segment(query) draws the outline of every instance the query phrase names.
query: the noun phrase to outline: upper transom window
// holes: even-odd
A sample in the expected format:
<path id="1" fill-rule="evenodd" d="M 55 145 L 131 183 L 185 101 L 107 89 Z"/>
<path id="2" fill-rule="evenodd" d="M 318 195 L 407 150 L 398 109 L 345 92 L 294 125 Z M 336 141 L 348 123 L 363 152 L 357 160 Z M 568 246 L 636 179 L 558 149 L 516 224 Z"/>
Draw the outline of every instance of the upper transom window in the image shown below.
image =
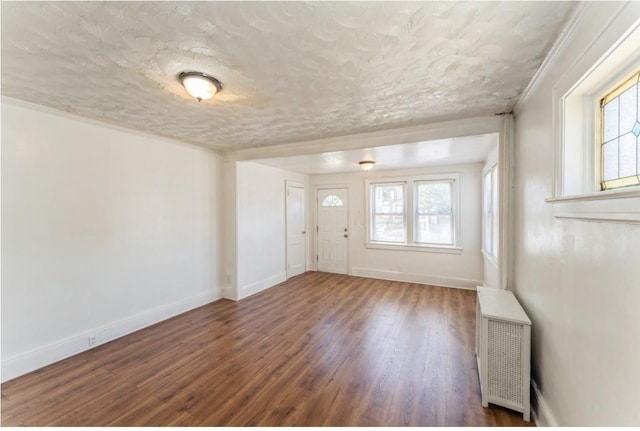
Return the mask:
<path id="1" fill-rule="evenodd" d="M 328 196 L 323 200 L 322 205 L 323 207 L 336 206 L 343 206 L 343 202 L 341 198 L 335 195 L 332 195 Z"/>
<path id="2" fill-rule="evenodd" d="M 640 103 L 639 90 L 640 72 L 636 72 L 633 76 L 622 83 L 600 101 L 602 126 L 601 131 L 601 189 L 604 190 L 640 184 L 640 147 L 639 143 L 640 129 Z"/>

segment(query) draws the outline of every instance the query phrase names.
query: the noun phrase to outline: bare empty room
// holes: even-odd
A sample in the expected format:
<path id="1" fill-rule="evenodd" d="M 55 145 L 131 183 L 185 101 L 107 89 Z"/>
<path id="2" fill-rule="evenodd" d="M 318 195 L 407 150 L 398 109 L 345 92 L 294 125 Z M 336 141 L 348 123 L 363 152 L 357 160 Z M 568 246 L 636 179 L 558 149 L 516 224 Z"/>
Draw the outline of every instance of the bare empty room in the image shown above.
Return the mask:
<path id="1" fill-rule="evenodd" d="M 640 2 L 160 2 L 1 2 L 1 424 L 14 426 L 640 426 L 640 265 Z"/>

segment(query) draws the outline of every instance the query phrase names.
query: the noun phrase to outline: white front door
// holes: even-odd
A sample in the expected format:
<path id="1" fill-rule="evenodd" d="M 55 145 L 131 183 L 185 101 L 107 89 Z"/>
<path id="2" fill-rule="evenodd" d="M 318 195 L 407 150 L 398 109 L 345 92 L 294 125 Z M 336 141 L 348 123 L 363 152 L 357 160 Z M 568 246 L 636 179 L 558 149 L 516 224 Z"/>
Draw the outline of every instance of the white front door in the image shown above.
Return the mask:
<path id="1" fill-rule="evenodd" d="M 305 217 L 304 194 L 304 188 L 287 184 L 286 199 L 287 256 L 287 266 L 286 273 L 288 278 L 304 273 L 306 268 L 306 240 Z"/>
<path id="2" fill-rule="evenodd" d="M 318 190 L 318 225 L 317 229 L 318 235 L 317 241 L 318 245 L 317 258 L 319 271 L 343 274 L 348 274 L 347 258 L 348 254 L 348 215 L 347 210 L 348 206 L 348 196 L 347 189 L 324 189 Z"/>

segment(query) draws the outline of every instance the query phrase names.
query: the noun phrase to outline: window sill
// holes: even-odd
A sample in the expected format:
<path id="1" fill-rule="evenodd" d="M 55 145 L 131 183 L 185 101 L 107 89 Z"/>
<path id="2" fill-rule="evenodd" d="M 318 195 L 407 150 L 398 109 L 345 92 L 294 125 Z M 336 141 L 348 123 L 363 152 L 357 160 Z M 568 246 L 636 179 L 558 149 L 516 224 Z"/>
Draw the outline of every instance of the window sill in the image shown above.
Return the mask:
<path id="1" fill-rule="evenodd" d="M 546 199 L 546 202 L 553 204 L 554 217 L 564 219 L 574 219 L 598 222 L 610 222 L 634 224 L 640 224 L 640 186 L 627 189 L 611 190 L 581 195 L 566 196 Z"/>
<path id="2" fill-rule="evenodd" d="M 455 254 L 462 254 L 463 250 L 461 247 L 449 246 L 433 246 L 411 245 L 403 244 L 379 243 L 367 242 L 369 243 L 365 243 L 365 248 L 370 249 L 390 250 L 401 251 L 426 252 L 434 253 Z"/>

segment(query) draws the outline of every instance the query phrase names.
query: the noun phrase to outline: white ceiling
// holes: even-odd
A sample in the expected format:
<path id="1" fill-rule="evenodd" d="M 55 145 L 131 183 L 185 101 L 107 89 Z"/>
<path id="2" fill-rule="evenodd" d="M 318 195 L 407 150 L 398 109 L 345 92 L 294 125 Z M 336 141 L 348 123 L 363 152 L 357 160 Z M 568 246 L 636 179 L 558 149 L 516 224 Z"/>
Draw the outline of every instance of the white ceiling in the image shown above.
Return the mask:
<path id="1" fill-rule="evenodd" d="M 329 152 L 319 154 L 301 155 L 255 160 L 254 161 L 262 164 L 305 174 L 323 174 L 360 171 L 359 161 L 372 160 L 376 162 L 373 169 L 378 170 L 402 169 L 446 165 L 451 165 L 481 162 L 485 160 L 487 156 L 498 144 L 498 134 L 485 134 L 482 135 L 445 139 L 353 150 Z"/>
<path id="2" fill-rule="evenodd" d="M 2 64 L 2 94 L 98 120 L 205 146 L 223 152 L 493 114 L 510 109 L 538 68 L 573 6 L 565 2 L 112 2 L 1 2 Z M 183 70 L 197 70 L 217 77 L 225 86 L 215 99 L 200 103 L 189 97 L 175 78 Z"/>

